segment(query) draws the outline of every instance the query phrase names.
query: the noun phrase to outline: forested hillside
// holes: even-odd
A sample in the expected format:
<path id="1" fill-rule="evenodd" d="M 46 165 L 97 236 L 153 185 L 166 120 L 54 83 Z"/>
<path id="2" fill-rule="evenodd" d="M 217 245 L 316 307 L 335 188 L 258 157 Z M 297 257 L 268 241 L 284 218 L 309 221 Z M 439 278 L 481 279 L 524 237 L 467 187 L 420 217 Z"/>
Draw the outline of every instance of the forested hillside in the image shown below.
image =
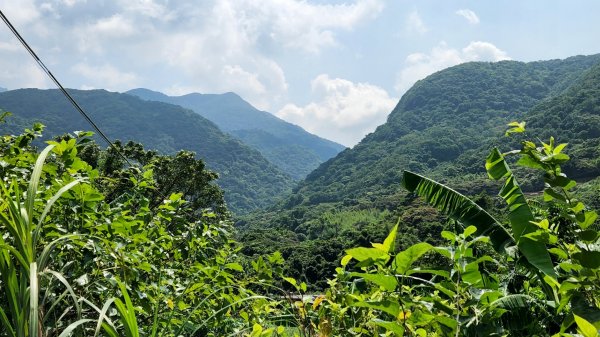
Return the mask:
<path id="1" fill-rule="evenodd" d="M 597 175 L 598 166 L 596 125 L 597 113 L 597 74 L 600 55 L 572 57 L 568 59 L 527 63 L 508 61 L 493 63 L 467 63 L 438 72 L 415 84 L 402 98 L 385 123 L 353 148 L 346 150 L 311 173 L 278 208 L 238 222 L 245 231 L 242 239 L 248 242 L 247 253 L 252 254 L 272 245 L 285 252 L 295 269 L 303 270 L 307 278 L 333 272 L 333 266 L 326 263 L 333 255 L 328 246 L 346 247 L 381 240 L 387 231 L 399 218 L 402 242 L 406 245 L 423 240 L 432 240 L 432 234 L 442 229 L 444 221 L 436 211 L 416 201 L 401 190 L 400 183 L 403 170 L 418 172 L 440 180 L 469 195 L 498 189 L 486 177 L 483 159 L 494 145 L 506 149 L 518 146 L 519 142 L 504 137 L 507 122 L 524 121 L 531 125 L 527 134 L 530 138 L 560 135 L 561 140 L 574 143 L 568 150 L 578 153 L 571 164 L 583 176 Z M 533 191 L 543 188 L 539 181 L 526 176 L 520 182 L 526 190 Z M 482 205 L 492 205 L 495 201 L 482 194 L 475 199 Z M 270 239 L 262 231 L 265 226 L 278 233 Z M 273 240 L 284 236 L 287 240 Z"/>
<path id="2" fill-rule="evenodd" d="M 565 166 L 566 172 L 572 177 L 584 180 L 600 176 L 600 65 L 596 65 L 571 87 L 563 93 L 538 105 L 527 114 L 525 120 L 529 121 L 529 133 L 544 139 L 557 134 L 557 141 L 569 143 L 569 154 L 577 159 Z"/>
<path id="3" fill-rule="evenodd" d="M 219 128 L 259 151 L 270 161 L 295 179 L 302 179 L 320 164 L 334 156 L 345 148 L 344 146 L 309 133 L 298 126 L 284 121 L 267 112 L 258 110 L 234 93 L 216 94 L 204 94 L 194 93 L 182 96 L 168 96 L 161 93 L 145 89 L 136 89 L 126 92 L 144 99 L 165 102 L 179 105 L 194 111 L 215 123 Z"/>
<path id="4" fill-rule="evenodd" d="M 353 148 L 342 153 L 333 160 L 321 166 L 307 177 L 294 194 L 300 204 L 314 204 L 324 202 L 355 202 L 364 197 L 374 201 L 375 196 L 391 195 L 396 191 L 403 168 L 421 172 L 434 172 L 436 177 L 463 177 L 467 174 L 482 172 L 481 155 L 503 135 L 506 123 L 515 120 L 529 120 L 527 112 L 544 99 L 557 94 L 577 81 L 580 75 L 600 60 L 599 56 L 570 58 L 566 60 L 526 63 L 511 61 L 492 63 L 469 63 L 450 68 L 432 75 L 414 85 L 402 98 L 390 115 L 387 122 Z M 553 133 L 553 129 L 547 129 L 546 134 Z"/>
<path id="5" fill-rule="evenodd" d="M 166 103 L 146 101 L 130 95 L 113 93 L 102 90 L 83 91 L 70 90 L 74 97 L 89 113 L 102 130 L 112 139 L 131 140 L 142 143 L 148 149 L 152 149 L 171 154 L 183 149 L 196 152 L 197 156 L 206 161 L 208 167 L 219 174 L 218 184 L 223 188 L 228 208 L 235 213 L 243 213 L 270 205 L 290 190 L 292 181 L 290 177 L 267 161 L 259 152 L 244 145 L 232 137 L 220 131 L 216 125 L 194 112 Z M 45 136 L 54 136 L 75 130 L 90 130 L 90 126 L 73 108 L 58 90 L 21 89 L 0 93 L 0 109 L 13 113 L 0 128 L 1 132 L 14 134 L 32 126 L 33 122 L 40 122 L 46 125 Z"/>

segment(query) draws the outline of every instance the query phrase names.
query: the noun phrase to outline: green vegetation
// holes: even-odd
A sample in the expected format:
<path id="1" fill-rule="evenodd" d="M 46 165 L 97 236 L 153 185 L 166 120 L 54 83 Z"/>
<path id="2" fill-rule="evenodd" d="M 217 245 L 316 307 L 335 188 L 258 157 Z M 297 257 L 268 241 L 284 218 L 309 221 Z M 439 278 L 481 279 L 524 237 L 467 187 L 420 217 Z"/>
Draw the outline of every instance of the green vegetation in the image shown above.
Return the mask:
<path id="1" fill-rule="evenodd" d="M 405 95 L 387 123 L 357 146 L 323 165 L 276 208 L 237 220 L 239 244 L 216 174 L 186 150 L 163 156 L 134 142 L 116 143 L 114 148 L 101 149 L 86 131 L 58 136 L 39 149 L 42 127 L 40 123 L 20 134 L 0 137 L 0 336 L 20 337 L 81 336 L 247 336 L 252 337 L 413 336 L 600 336 L 600 229 L 594 209 L 598 204 L 597 122 L 600 69 L 596 57 L 578 57 L 566 60 L 534 63 L 467 64 L 435 74 L 419 83 Z M 493 107 L 498 102 L 521 110 L 528 123 L 511 122 L 506 133 L 488 123 L 503 121 L 513 115 Z M 548 135 L 551 127 L 558 129 L 556 139 Z M 464 128 L 470 117 L 479 124 Z M 499 191 L 497 198 L 488 196 L 489 191 Z M 481 171 L 471 164 L 482 161 Z M 458 94 L 468 95 L 453 104 Z M 567 152 L 582 156 L 571 160 Z M 467 101 L 470 107 L 457 109 Z"/>
<path id="2" fill-rule="evenodd" d="M 402 185 L 451 218 L 448 230 L 438 231 L 440 246 L 421 241 L 398 251 L 398 243 L 403 241 L 397 224 L 380 242 L 346 250 L 340 264 L 320 295 L 309 296 L 307 284 L 282 274 L 283 258 L 279 253 L 249 261 L 239 256 L 240 246 L 231 239 L 231 228 L 218 190 L 212 182 L 216 175 L 205 170 L 195 179 L 177 184 L 185 193 L 170 193 L 161 203 L 155 203 L 157 196 L 171 189 L 156 175 L 177 172 L 182 159 L 199 168 L 203 165 L 184 152 L 173 157 L 160 156 L 133 143 L 120 148 L 126 156 L 146 165 L 141 169 L 123 164 L 110 150 L 99 150 L 86 133 L 59 137 L 38 153 L 32 145 L 43 129 L 39 124 L 19 136 L 3 136 L 0 143 L 2 183 L 0 198 L 0 322 L 0 335 L 13 337 L 76 336 L 247 336 L 251 337 L 414 336 L 600 336 L 600 237 L 596 214 L 571 194 L 577 184 L 560 167 L 569 161 L 565 143 L 523 141 L 520 150 L 502 153 L 494 147 L 485 162 L 488 176 L 502 183 L 499 195 L 507 205 L 504 211 L 488 213 L 478 203 L 443 184 L 405 170 Z M 335 225 L 336 236 L 355 227 L 356 222 L 386 221 L 391 212 L 358 211 L 323 214 L 322 220 Z M 541 197 L 530 200 L 520 188 L 507 158 L 517 155 L 516 164 L 539 172 L 545 184 Z M 513 123 L 513 132 L 523 132 L 522 124 Z"/>
<path id="3" fill-rule="evenodd" d="M 192 110 L 213 122 L 222 130 L 232 135 L 257 150 L 272 163 L 298 181 L 304 178 L 320 164 L 333 157 L 342 150 L 344 146 L 309 133 L 297 126 L 284 121 L 267 112 L 258 110 L 234 93 L 227 93 L 220 95 L 195 93 L 182 96 L 169 96 L 146 89 L 136 89 L 126 92 L 144 99 L 165 102 L 178 105 Z"/>
<path id="4" fill-rule="evenodd" d="M 430 208 L 398 188 L 402 170 L 409 170 L 451 185 L 459 192 L 476 196 L 475 201 L 492 214 L 501 201 L 485 195 L 498 188 L 498 183 L 487 179 L 482 159 L 493 146 L 513 147 L 518 145 L 519 137 L 537 138 L 557 134 L 557 141 L 570 143 L 575 159 L 565 166 L 565 172 L 577 179 L 587 180 L 598 175 L 600 134 L 596 132 L 600 92 L 600 55 L 572 57 L 568 59 L 527 63 L 508 61 L 493 63 L 467 63 L 438 72 L 417 83 L 402 98 L 385 123 L 353 148 L 345 150 L 333 159 L 323 164 L 296 187 L 288 198 L 268 210 L 244 218 L 238 223 L 242 229 L 241 241 L 251 238 L 256 251 L 270 251 L 272 243 L 259 244 L 260 237 L 250 233 L 273 227 L 286 234 L 286 240 L 272 248 L 290 252 L 289 260 L 295 260 L 293 247 L 311 247 L 330 226 L 323 224 L 322 215 L 328 212 L 339 213 L 361 211 L 390 213 L 388 218 L 372 222 L 376 228 L 362 235 L 364 225 L 358 222 L 348 238 L 366 237 L 373 242 L 380 242 L 386 236 L 380 229 L 391 228 L 400 218 L 401 249 L 420 241 L 441 245 L 440 237 L 433 235 L 444 228 L 444 220 Z M 539 192 L 544 186 L 531 171 L 517 167 L 521 186 L 526 193 Z M 513 120 L 527 121 L 528 133 L 507 141 L 502 126 Z M 306 265 L 325 264 L 320 279 L 327 279 L 341 257 L 339 253 L 334 260 L 324 262 L 317 255 Z M 363 244 L 354 240 L 335 239 L 345 248 Z M 302 254 L 304 258 L 311 258 L 311 254 Z M 291 273 L 299 279 L 303 275 Z"/>
<path id="5" fill-rule="evenodd" d="M 71 90 L 72 94 L 88 112 L 110 139 L 130 140 L 141 143 L 147 148 L 159 151 L 164 154 L 173 154 L 181 150 L 193 151 L 206 162 L 207 166 L 219 174 L 218 182 L 225 192 L 225 199 L 230 210 L 235 213 L 243 213 L 271 205 L 291 189 L 292 179 L 270 163 L 258 152 L 242 144 L 237 140 L 219 130 L 213 123 L 194 113 L 177 106 L 158 102 L 144 101 L 130 95 L 113 93 L 102 90 L 83 91 Z M 58 135 L 75 130 L 86 130 L 90 127 L 72 108 L 57 90 L 22 89 L 0 93 L 0 107 L 13 113 L 4 125 L 0 125 L 0 131 L 7 133 L 15 133 L 37 122 L 45 123 L 48 135 Z"/>
<path id="6" fill-rule="evenodd" d="M 163 180 L 178 171 L 181 164 L 200 170 L 204 165 L 183 152 L 171 157 L 157 155 L 131 143 L 122 149 L 127 156 L 146 164 L 142 169 L 115 162 L 120 158 L 109 150 L 101 152 L 85 132 L 72 137 L 67 135 L 51 142 L 39 155 L 32 143 L 41 136 L 42 126 L 38 124 L 19 136 L 3 136 L 0 143 L 2 187 L 0 197 L 0 335 L 14 337 L 37 336 L 96 336 L 212 336 L 241 335 L 265 317 L 268 298 L 249 289 L 264 290 L 263 283 L 276 273 L 279 260 L 276 255 L 269 260 L 245 261 L 238 256 L 239 247 L 231 238 L 232 230 L 220 191 L 214 184 L 215 173 L 203 170 L 187 181 Z M 85 162 L 84 157 L 93 159 L 91 163 Z"/>

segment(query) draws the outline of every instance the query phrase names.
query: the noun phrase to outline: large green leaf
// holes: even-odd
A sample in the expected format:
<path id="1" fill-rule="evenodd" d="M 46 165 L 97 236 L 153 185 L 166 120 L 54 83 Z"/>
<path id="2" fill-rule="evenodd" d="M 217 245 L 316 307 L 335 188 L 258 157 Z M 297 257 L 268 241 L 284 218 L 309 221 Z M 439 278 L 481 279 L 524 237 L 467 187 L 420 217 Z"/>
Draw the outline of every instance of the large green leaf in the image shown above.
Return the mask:
<path id="1" fill-rule="evenodd" d="M 573 315 L 578 328 L 578 332 L 579 332 L 585 337 L 597 337 L 599 336 L 598 331 L 594 325 L 583 318 L 577 315 Z"/>
<path id="2" fill-rule="evenodd" d="M 573 254 L 573 258 L 579 262 L 582 266 L 587 268 L 596 269 L 600 268 L 600 251 L 593 251 L 583 250 Z"/>
<path id="3" fill-rule="evenodd" d="M 416 262 L 421 256 L 430 251 L 435 247 L 425 242 L 421 242 L 416 244 L 401 252 L 397 254 L 395 258 L 392 266 L 396 272 L 403 275 L 407 273 L 414 262 Z"/>
<path id="4" fill-rule="evenodd" d="M 394 291 L 397 285 L 397 281 L 395 277 L 388 275 L 377 274 L 357 273 L 352 273 L 349 275 L 362 278 L 368 281 L 376 284 L 382 287 L 389 292 Z"/>
<path id="5" fill-rule="evenodd" d="M 393 332 L 395 336 L 404 336 L 405 332 L 405 330 L 403 326 L 397 322 L 384 321 L 379 319 L 376 319 L 371 322 L 376 325 L 384 328 L 389 331 Z"/>
<path id="6" fill-rule="evenodd" d="M 492 302 L 489 307 L 492 308 L 499 308 L 504 309 L 510 311 L 515 311 L 520 309 L 529 308 L 535 299 L 530 296 L 522 294 L 513 294 L 504 296 Z"/>
<path id="7" fill-rule="evenodd" d="M 518 247 L 529 263 L 547 275 L 556 278 L 556 274 L 553 268 L 553 264 L 547 249 L 544 243 L 533 240 L 524 236 L 537 230 L 537 226 L 532 223 L 535 219 L 522 191 L 504 158 L 497 148 L 494 148 L 486 160 L 486 169 L 490 178 L 496 180 L 505 179 L 505 182 L 499 194 L 508 204 L 509 211 L 508 216 L 511 224 L 513 237 L 517 242 Z"/>
<path id="8" fill-rule="evenodd" d="M 346 250 L 346 253 L 354 258 L 359 261 L 364 261 L 368 259 L 374 259 L 372 260 L 380 259 L 384 259 L 390 256 L 385 251 L 375 248 L 357 247 L 359 248 L 354 248 Z"/>
<path id="9" fill-rule="evenodd" d="M 514 244 L 514 240 L 507 230 L 493 217 L 483 209 L 467 197 L 452 189 L 444 185 L 415 173 L 408 171 L 404 171 L 402 183 L 406 189 L 426 199 L 428 203 L 442 211 L 452 218 L 468 226 L 475 226 L 477 229 L 476 235 L 484 235 L 490 237 L 490 241 L 496 251 L 503 252 L 506 247 Z"/>

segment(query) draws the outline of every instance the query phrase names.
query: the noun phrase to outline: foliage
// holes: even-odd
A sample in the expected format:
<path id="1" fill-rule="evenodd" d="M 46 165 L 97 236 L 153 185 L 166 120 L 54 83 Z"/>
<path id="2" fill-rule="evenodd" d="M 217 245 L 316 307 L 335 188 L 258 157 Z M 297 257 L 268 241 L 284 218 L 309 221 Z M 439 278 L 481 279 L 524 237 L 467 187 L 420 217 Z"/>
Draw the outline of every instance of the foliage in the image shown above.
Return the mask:
<path id="1" fill-rule="evenodd" d="M 397 225 L 382 243 L 373 243 L 371 247 L 349 248 L 324 298 L 314 302 L 319 309 L 312 322 L 318 322 L 326 317 L 335 323 L 327 327 L 327 336 L 341 335 L 348 332 L 358 336 L 384 335 L 389 336 L 581 336 L 597 336 L 600 328 L 600 259 L 600 234 L 596 224 L 597 214 L 587 208 L 570 193 L 577 183 L 565 175 L 560 166 L 570 159 L 563 151 L 566 144 L 557 144 L 552 137 L 549 142 L 538 145 L 524 140 L 521 149 L 502 154 L 495 148 L 488 158 L 486 167 L 490 178 L 506 180 L 500 192 L 508 207 L 507 220 L 497 220 L 477 207 L 466 197 L 443 185 L 412 173 L 406 173 L 404 185 L 453 218 L 457 231 L 441 231 L 446 244 L 438 247 L 422 242 L 397 252 L 394 246 L 398 231 Z M 546 186 L 541 200 L 526 199 L 520 190 L 504 158 L 509 155 L 518 155 L 517 164 L 541 171 Z M 492 237 L 482 235 L 501 225 L 512 240 L 506 240 L 505 235 Z M 429 267 L 423 258 L 432 255 L 443 262 L 440 266 Z"/>
<path id="2" fill-rule="evenodd" d="M 226 192 L 225 197 L 229 210 L 235 213 L 243 213 L 271 205 L 291 189 L 293 182 L 290 177 L 272 164 L 259 153 L 219 130 L 212 122 L 193 112 L 174 105 L 158 102 L 144 101 L 134 96 L 98 90 L 84 91 L 70 90 L 71 94 L 88 112 L 93 119 L 111 139 L 122 139 L 125 145 L 129 140 L 143 144 L 145 148 L 155 150 L 162 154 L 175 154 L 183 149 L 193 152 L 206 163 L 207 167 L 219 174 L 218 184 Z M 58 135 L 75 130 L 85 130 L 90 127 L 69 105 L 68 101 L 64 100 L 58 90 L 19 89 L 0 93 L 0 109 L 10 110 L 13 114 L 0 129 L 4 133 L 17 133 L 35 123 L 40 122 L 46 125 L 47 135 Z"/>
<path id="3" fill-rule="evenodd" d="M 558 123 L 546 124 L 548 104 L 542 104 L 544 100 L 562 94 L 572 99 L 588 97 L 588 107 L 597 95 L 576 89 L 580 86 L 587 88 L 589 83 L 579 77 L 598 63 L 600 56 L 577 57 L 561 60 L 526 63 L 510 61 L 491 63 L 467 63 L 440 71 L 415 84 L 401 99 L 384 124 L 353 148 L 345 151 L 313 172 L 293 192 L 303 197 L 302 204 L 312 205 L 324 202 L 334 202 L 343 203 L 358 199 L 374 197 L 379 199 L 396 193 L 396 183 L 401 180 L 400 171 L 427 172 L 432 178 L 456 181 L 462 185 L 459 190 L 474 193 L 481 191 L 481 187 L 473 184 L 470 176 L 464 185 L 462 179 L 466 174 L 483 173 L 479 161 L 491 147 L 505 141 L 501 138 L 504 133 L 502 126 L 513 120 L 526 120 L 530 125 L 534 120 L 550 134 L 578 134 L 577 125 L 563 123 L 563 129 L 555 130 Z M 553 114 L 552 120 L 568 120 L 576 117 L 564 118 L 559 115 L 578 115 L 566 104 Z M 541 114 L 530 117 L 528 111 L 537 109 Z M 581 133 L 580 141 L 590 140 Z M 567 87 L 572 88 L 570 92 L 562 92 Z M 590 120 L 582 116 L 581 121 Z"/>
<path id="4" fill-rule="evenodd" d="M 289 210 L 280 214 L 264 213 L 265 229 L 240 220 L 241 236 L 249 245 L 241 248 L 233 238 L 233 229 L 219 189 L 212 182 L 217 177 L 186 151 L 171 157 L 144 150 L 138 143 L 117 144 L 117 149 L 142 168 L 131 167 L 112 149 L 102 150 L 90 140 L 89 132 L 56 138 L 40 154 L 33 145 L 43 129 L 39 124 L 17 136 L 3 136 L 0 143 L 2 188 L 0 195 L 0 335 L 15 336 L 245 336 L 542 336 L 599 336 L 600 321 L 600 236 L 596 213 L 575 196 L 577 182 L 566 175 L 573 167 L 564 151 L 568 145 L 549 137 L 548 143 L 522 140 L 520 149 L 502 153 L 496 146 L 488 155 L 484 169 L 493 183 L 485 186 L 486 190 L 500 182 L 498 200 L 484 195 L 471 199 L 448 184 L 405 170 L 403 185 L 424 199 L 411 194 L 390 193 L 375 189 L 355 198 L 312 206 L 319 201 L 336 201 L 335 193 L 304 195 L 298 193 L 285 201 Z M 572 79 L 558 79 L 545 89 L 549 95 L 559 95 Z M 525 123 L 511 123 L 510 135 L 517 138 L 525 135 Z M 579 191 L 592 198 L 598 181 L 591 181 Z M 523 175 L 530 186 L 544 186 L 538 194 L 528 194 L 521 179 Z M 452 218 L 444 225 L 436 208 Z M 539 96 L 539 87 L 526 95 L 533 99 Z M 458 183 L 475 176 L 467 171 Z M 178 179 L 181 170 L 192 179 Z M 248 260 L 239 255 L 241 251 L 254 257 Z M 595 75 L 595 68 L 580 79 Z M 339 182 L 331 183 L 339 189 L 345 187 Z M 272 248 L 282 250 L 265 256 Z M 532 181 L 540 174 L 542 183 Z"/>
<path id="5" fill-rule="evenodd" d="M 214 194 L 213 173 L 206 171 L 200 172 L 192 193 L 171 193 L 157 205 L 153 205 L 157 191 L 171 192 L 155 174 L 159 172 L 169 178 L 169 168 L 183 158 L 157 156 L 133 145 L 138 155 L 144 155 L 148 161 L 142 169 L 107 164 L 116 158 L 101 153 L 96 168 L 79 157 L 80 152 L 95 147 L 87 132 L 53 141 L 38 155 L 32 141 L 41 136 L 41 124 L 17 136 L 3 136 L 0 143 L 2 188 L 0 199 L 1 256 L 0 261 L 0 336 L 67 336 L 71 334 L 86 336 L 165 336 L 196 335 L 209 336 L 240 335 L 265 319 L 267 298 L 250 289 L 263 290 L 265 282 L 273 278 L 280 259 L 250 265 L 238 257 L 239 246 L 232 239 L 232 228 L 227 219 L 227 213 L 221 214 L 203 206 L 222 204 L 220 191 Z M 203 207 L 196 208 L 195 194 L 214 199 L 202 201 Z M 202 162 L 191 165 L 199 170 Z"/>
<path id="6" fill-rule="evenodd" d="M 399 217 L 403 220 L 400 225 L 403 248 L 424 240 L 434 245 L 442 243 L 434 234 L 445 228 L 443 219 L 430 208 L 397 188 L 404 170 L 428 176 L 466 195 L 481 195 L 475 201 L 496 219 L 504 216 L 496 206 L 501 200 L 484 196 L 498 189 L 498 182 L 488 179 L 480 160 L 495 146 L 518 146 L 520 139 L 539 135 L 548 138 L 555 133 L 561 142 L 568 142 L 575 159 L 564 164 L 564 172 L 578 179 L 589 179 L 598 175 L 599 139 L 595 134 L 598 111 L 599 55 L 573 57 L 569 59 L 526 63 L 510 61 L 494 63 L 467 63 L 438 72 L 417 83 L 402 98 L 386 122 L 352 149 L 347 149 L 311 173 L 287 198 L 271 209 L 245 217 L 239 223 L 243 233 L 268 228 L 276 228 L 281 231 L 291 231 L 295 239 L 290 249 L 298 245 L 310 246 L 313 234 L 306 238 L 307 232 L 320 234 L 319 220 L 323 214 L 334 210 L 338 213 L 367 211 L 375 213 L 388 211 L 392 214 L 384 220 L 371 220 L 373 231 L 363 236 L 380 241 L 385 235 L 380 228 L 390 229 Z M 519 185 L 524 193 L 541 191 L 544 185 L 529 168 L 514 167 L 514 175 L 519 176 Z M 502 126 L 515 119 L 527 121 L 530 136 L 518 132 L 508 139 L 503 136 L 505 132 Z M 366 244 L 341 240 L 344 248 Z M 357 223 L 353 231 L 357 236 L 366 226 Z M 258 237 L 252 234 L 243 234 L 240 240 L 245 243 L 245 237 Z M 332 266 L 338 264 L 337 260 L 329 262 Z M 261 246 L 257 241 L 253 241 L 253 246 Z M 271 243 L 265 242 L 262 246 L 268 247 Z M 330 276 L 323 274 L 323 280 Z"/>

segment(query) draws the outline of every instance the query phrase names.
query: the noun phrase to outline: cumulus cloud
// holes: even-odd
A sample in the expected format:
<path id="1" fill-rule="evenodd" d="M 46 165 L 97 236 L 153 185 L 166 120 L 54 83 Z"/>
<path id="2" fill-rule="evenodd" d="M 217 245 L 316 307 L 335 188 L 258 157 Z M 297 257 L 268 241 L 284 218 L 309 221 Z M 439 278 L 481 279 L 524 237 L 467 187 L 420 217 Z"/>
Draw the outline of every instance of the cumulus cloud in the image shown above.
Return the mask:
<path id="1" fill-rule="evenodd" d="M 311 86 L 314 102 L 302 107 L 289 103 L 275 114 L 281 118 L 299 125 L 309 131 L 348 146 L 353 146 L 367 134 L 385 122 L 386 118 L 397 102 L 397 98 L 390 97 L 386 91 L 379 87 L 366 83 L 355 83 L 341 78 L 331 78 L 326 74 L 321 74 L 311 82 Z"/>
<path id="2" fill-rule="evenodd" d="M 450 48 L 444 41 L 435 47 L 428 53 L 414 53 L 409 55 L 405 61 L 405 66 L 398 75 L 395 88 L 401 95 L 417 81 L 437 71 L 466 62 L 475 61 L 494 61 L 509 60 L 510 58 L 505 51 L 503 51 L 491 43 L 480 41 L 475 41 L 461 49 Z"/>
<path id="3" fill-rule="evenodd" d="M 100 1 L 78 0 L 0 0 L 0 5 L 46 62 L 58 74 L 74 74 L 84 78 L 63 78 L 65 85 L 79 87 L 100 87 L 112 90 L 119 90 L 129 83 L 139 83 L 154 89 L 174 92 L 188 87 L 204 92 L 235 91 L 259 108 L 266 109 L 282 105 L 287 99 L 288 84 L 282 69 L 275 57 L 284 53 L 300 53 L 319 54 L 323 49 L 337 46 L 340 32 L 353 30 L 361 24 L 374 18 L 383 10 L 384 0 L 347 0 L 343 3 L 329 4 L 300 0 L 210 0 L 197 2 L 154 0 L 112 0 Z M 11 87 L 23 86 L 24 81 L 0 76 L 0 84 Z M 10 48 L 5 44 L 14 42 L 3 38 L 0 31 L 0 59 L 4 59 Z M 12 68 L 21 66 L 22 62 L 13 64 Z M 63 70 L 76 63 L 76 68 Z"/>
<path id="4" fill-rule="evenodd" d="M 99 66 L 94 66 L 83 63 L 78 63 L 72 69 L 72 71 L 81 76 L 86 78 L 86 82 L 80 87 L 84 89 L 99 88 L 110 88 L 113 90 L 126 90 L 130 88 L 138 86 L 137 76 L 130 72 L 122 72 L 110 64 L 106 64 Z"/>
<path id="5" fill-rule="evenodd" d="M 28 24 L 39 18 L 40 14 L 38 7 L 35 0 L 22 0 L 18 1 L 4 0 L 0 0 L 0 7 L 5 14 L 9 17 L 13 24 L 19 25 L 23 25 Z"/>
<path id="6" fill-rule="evenodd" d="M 427 32 L 429 30 L 424 23 L 421 18 L 417 11 L 416 10 L 412 12 L 411 12 L 408 17 L 406 23 L 406 28 L 409 33 L 414 33 L 423 34 Z"/>
<path id="7" fill-rule="evenodd" d="M 125 36 L 133 34 L 135 31 L 133 24 L 129 19 L 120 14 L 116 14 L 106 18 L 102 18 L 90 25 L 88 33 L 95 34 L 99 34 L 106 35 L 112 38 L 126 35 Z"/>
<path id="8" fill-rule="evenodd" d="M 470 24 L 475 25 L 479 23 L 480 22 L 479 18 L 474 11 L 473 11 L 469 9 L 461 9 L 454 12 L 458 15 L 461 16 L 467 20 Z"/>

